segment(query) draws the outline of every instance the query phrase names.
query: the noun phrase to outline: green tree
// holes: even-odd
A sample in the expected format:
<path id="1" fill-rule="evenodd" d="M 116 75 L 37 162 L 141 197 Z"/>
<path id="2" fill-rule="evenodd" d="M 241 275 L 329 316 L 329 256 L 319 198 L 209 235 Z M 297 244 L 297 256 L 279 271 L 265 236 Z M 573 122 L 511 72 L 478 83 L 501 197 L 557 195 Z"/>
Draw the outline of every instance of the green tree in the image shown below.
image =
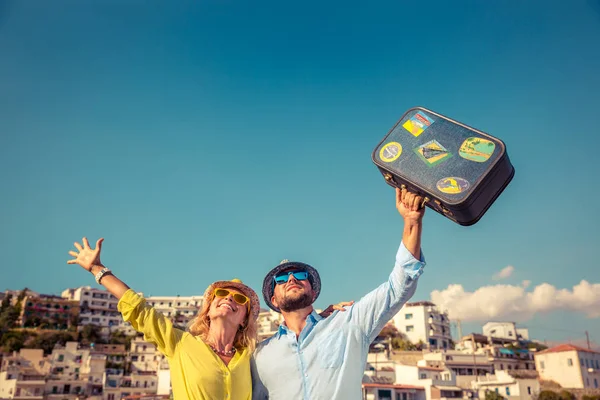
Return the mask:
<path id="1" fill-rule="evenodd" d="M 26 297 L 27 293 L 29 290 L 28 288 L 24 288 L 19 294 L 17 298 L 17 302 L 20 303 Z"/>
<path id="2" fill-rule="evenodd" d="M 7 294 L 3 299 L 0 305 L 0 314 L 4 312 L 10 305 L 12 297 L 12 294 Z"/>
<path id="3" fill-rule="evenodd" d="M 485 395 L 485 400 L 504 400 L 504 397 L 494 391 L 487 391 Z"/>
<path id="4" fill-rule="evenodd" d="M 110 337 L 108 343 L 111 344 L 124 344 L 127 351 L 130 349 L 131 342 L 135 337 L 135 335 L 131 336 L 126 335 L 124 332 L 120 331 L 115 331 L 111 332 Z"/>
<path id="5" fill-rule="evenodd" d="M 13 327 L 18 319 L 20 315 L 20 306 L 8 306 L 0 315 L 0 327 L 4 328 L 5 331 Z"/>
<path id="6" fill-rule="evenodd" d="M 404 351 L 408 351 L 417 350 L 417 346 L 408 340 L 401 337 L 394 337 L 396 338 L 392 338 L 392 347 L 395 349 Z"/>
<path id="7" fill-rule="evenodd" d="M 600 400 L 600 395 L 583 395 L 582 398 L 582 400 Z"/>
<path id="8" fill-rule="evenodd" d="M 9 352 L 18 351 L 22 348 L 25 347 L 25 343 L 28 337 L 27 333 L 19 331 L 9 331 L 0 336 L 0 346 L 5 352 Z"/>
<path id="9" fill-rule="evenodd" d="M 540 392 L 538 396 L 538 400 L 561 400 L 561 396 L 557 393 L 553 391 L 549 390 L 544 390 Z"/>
<path id="10" fill-rule="evenodd" d="M 562 390 L 560 393 L 560 399 L 563 400 L 576 400 L 576 396 L 572 393 L 566 390 Z"/>
<path id="11" fill-rule="evenodd" d="M 75 341 L 75 339 L 70 333 L 66 332 L 61 332 L 59 333 L 53 333 L 41 335 L 37 336 L 34 340 L 31 341 L 31 348 L 39 348 L 43 349 L 45 354 L 50 354 L 54 348 L 57 344 L 62 345 L 69 341 Z"/>
<path id="12" fill-rule="evenodd" d="M 101 328 L 95 325 L 91 324 L 89 325 L 85 325 L 82 329 L 79 334 L 79 341 L 86 344 L 95 343 L 104 343 L 104 342 L 101 336 L 100 330 Z"/>

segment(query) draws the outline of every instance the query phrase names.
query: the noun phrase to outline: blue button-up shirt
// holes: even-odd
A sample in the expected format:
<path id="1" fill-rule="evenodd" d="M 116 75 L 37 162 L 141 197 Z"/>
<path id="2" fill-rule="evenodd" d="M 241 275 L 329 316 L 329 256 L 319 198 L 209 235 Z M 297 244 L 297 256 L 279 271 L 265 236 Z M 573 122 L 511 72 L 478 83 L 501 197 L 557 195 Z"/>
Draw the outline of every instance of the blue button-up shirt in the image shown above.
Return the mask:
<path id="1" fill-rule="evenodd" d="M 264 399 L 349 400 L 362 398 L 361 385 L 367 358 L 369 346 L 382 329 L 413 295 L 425 264 L 422 252 L 420 260 L 415 259 L 402 243 L 397 253 L 395 266 L 387 282 L 381 285 L 358 301 L 344 312 L 335 311 L 329 318 L 322 318 L 314 311 L 307 317 L 305 326 L 298 337 L 282 323 L 279 328 L 278 332 L 258 345 L 252 362 L 253 400 Z"/>

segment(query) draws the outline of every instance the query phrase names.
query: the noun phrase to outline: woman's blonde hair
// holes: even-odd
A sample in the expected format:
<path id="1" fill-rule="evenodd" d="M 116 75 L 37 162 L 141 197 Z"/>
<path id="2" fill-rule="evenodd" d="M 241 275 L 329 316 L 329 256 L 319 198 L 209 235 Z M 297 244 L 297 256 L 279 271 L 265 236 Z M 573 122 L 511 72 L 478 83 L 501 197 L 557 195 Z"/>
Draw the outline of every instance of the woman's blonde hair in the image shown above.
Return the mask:
<path id="1" fill-rule="evenodd" d="M 257 320 L 253 318 L 248 308 L 247 314 L 245 320 L 244 326 L 239 328 L 235 336 L 233 345 L 237 350 L 244 348 L 248 350 L 251 354 L 253 352 L 256 346 L 258 325 L 257 324 Z M 208 295 L 204 300 L 202 309 L 194 319 L 188 324 L 188 331 L 195 336 L 200 336 L 206 343 L 210 326 L 210 319 L 208 315 L 211 305 L 214 300 L 215 296 L 214 292 Z"/>

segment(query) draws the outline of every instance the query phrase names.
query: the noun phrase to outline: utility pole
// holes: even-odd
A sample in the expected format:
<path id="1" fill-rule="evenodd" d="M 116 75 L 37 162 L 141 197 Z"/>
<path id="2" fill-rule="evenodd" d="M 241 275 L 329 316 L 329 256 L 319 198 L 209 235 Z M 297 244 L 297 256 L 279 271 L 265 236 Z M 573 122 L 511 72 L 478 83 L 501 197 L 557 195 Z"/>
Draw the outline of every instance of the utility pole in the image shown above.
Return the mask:
<path id="1" fill-rule="evenodd" d="M 458 340 L 459 342 L 462 338 L 462 330 L 461 323 L 460 319 L 457 319 L 457 326 L 458 336 Z"/>
<path id="2" fill-rule="evenodd" d="M 478 382 L 477 364 L 476 359 L 475 351 L 477 347 L 476 345 L 474 333 L 471 336 L 473 343 L 473 355 L 474 373 L 476 382 Z"/>
<path id="3" fill-rule="evenodd" d="M 586 329 L 585 333 L 586 337 L 587 345 L 588 350 L 591 350 L 589 335 L 588 331 Z"/>

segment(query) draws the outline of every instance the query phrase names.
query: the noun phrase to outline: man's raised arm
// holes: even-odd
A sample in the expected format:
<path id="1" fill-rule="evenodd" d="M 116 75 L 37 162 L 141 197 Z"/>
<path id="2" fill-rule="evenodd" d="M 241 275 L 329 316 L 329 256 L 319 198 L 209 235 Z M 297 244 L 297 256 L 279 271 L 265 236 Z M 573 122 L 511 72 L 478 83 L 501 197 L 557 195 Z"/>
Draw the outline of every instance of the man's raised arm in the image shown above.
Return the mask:
<path id="1" fill-rule="evenodd" d="M 425 264 L 421 249 L 422 220 L 424 215 L 423 198 L 404 189 L 396 189 L 396 207 L 404 221 L 402 242 L 396 256 L 395 265 L 387 281 L 363 297 L 351 308 L 346 316 L 350 322 L 359 325 L 365 334 L 366 340 L 370 343 L 379 333 L 385 325 L 402 307 L 413 295 L 416 289 L 418 279 L 422 272 Z"/>

